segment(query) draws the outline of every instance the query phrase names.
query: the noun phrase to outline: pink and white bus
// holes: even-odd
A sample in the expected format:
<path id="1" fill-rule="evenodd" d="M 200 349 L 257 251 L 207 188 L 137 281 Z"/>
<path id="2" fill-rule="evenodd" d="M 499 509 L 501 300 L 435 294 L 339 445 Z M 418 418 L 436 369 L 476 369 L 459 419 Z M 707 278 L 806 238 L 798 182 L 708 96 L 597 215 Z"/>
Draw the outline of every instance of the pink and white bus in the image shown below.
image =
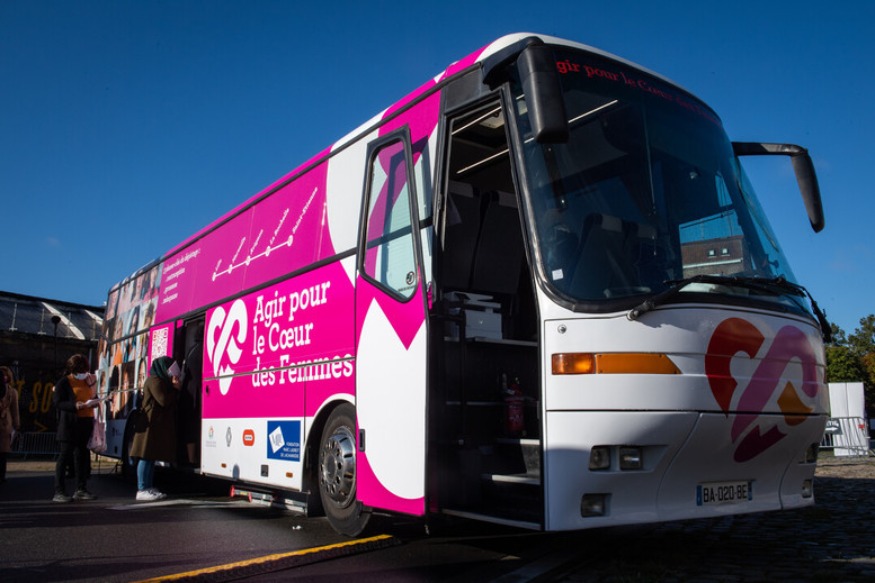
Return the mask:
<path id="1" fill-rule="evenodd" d="M 107 401 L 109 453 L 127 459 L 128 419 L 150 360 L 165 354 L 187 363 L 194 414 L 196 471 L 230 480 L 238 488 L 275 497 L 308 514 L 324 513 L 339 532 L 357 536 L 374 510 L 424 517 L 445 513 L 550 532 L 791 508 L 812 504 L 815 461 L 826 419 L 823 336 L 829 326 L 805 289 L 798 285 L 738 160 L 744 155 L 790 155 L 813 229 L 824 226 L 819 190 L 807 151 L 795 145 L 730 142 L 713 109 L 667 79 L 591 47 L 550 37 L 521 34 L 504 37 L 452 65 L 429 82 L 110 290 L 98 376 Z"/>

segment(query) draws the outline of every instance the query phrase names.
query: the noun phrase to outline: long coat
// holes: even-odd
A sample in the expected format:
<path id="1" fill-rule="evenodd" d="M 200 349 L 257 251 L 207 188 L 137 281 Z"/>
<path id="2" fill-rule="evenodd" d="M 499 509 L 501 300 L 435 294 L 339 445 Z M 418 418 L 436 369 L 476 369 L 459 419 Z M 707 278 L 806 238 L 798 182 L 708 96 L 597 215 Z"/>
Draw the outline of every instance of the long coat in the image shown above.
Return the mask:
<path id="1" fill-rule="evenodd" d="M 76 410 L 77 399 L 67 375 L 59 379 L 53 390 L 53 405 L 58 415 L 56 433 L 56 439 L 60 442 L 68 442 L 84 445 L 90 436 L 90 428 L 87 435 L 82 434 L 82 427 L 76 422 L 79 418 Z"/>
<path id="2" fill-rule="evenodd" d="M 20 425 L 20 419 L 18 405 L 18 394 L 16 389 L 12 387 L 7 387 L 6 394 L 0 401 L 0 452 L 10 453 L 11 447 L 12 429 L 18 430 Z"/>
<path id="3" fill-rule="evenodd" d="M 163 381 L 158 376 L 149 376 L 145 382 L 143 388 L 143 401 L 142 408 L 146 415 L 148 422 L 144 430 L 135 434 L 129 456 L 155 461 L 175 462 L 177 449 L 177 412 L 178 390 L 173 388 L 169 382 Z"/>

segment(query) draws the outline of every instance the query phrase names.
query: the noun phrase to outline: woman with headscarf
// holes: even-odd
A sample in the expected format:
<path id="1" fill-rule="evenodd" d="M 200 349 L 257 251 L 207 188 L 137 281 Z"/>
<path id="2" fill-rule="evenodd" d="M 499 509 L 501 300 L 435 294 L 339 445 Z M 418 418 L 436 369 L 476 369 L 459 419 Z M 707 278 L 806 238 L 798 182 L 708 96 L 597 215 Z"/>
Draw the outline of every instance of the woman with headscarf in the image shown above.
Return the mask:
<path id="1" fill-rule="evenodd" d="M 176 461 L 177 441 L 177 407 L 180 384 L 180 368 L 172 358 L 164 356 L 155 359 L 150 369 L 150 373 L 143 386 L 142 409 L 148 421 L 142 431 L 135 433 L 130 453 L 130 457 L 139 458 L 137 469 L 138 491 L 136 497 L 137 501 L 153 501 L 162 499 L 167 496 L 153 487 L 155 462 L 160 460 L 172 463 Z"/>

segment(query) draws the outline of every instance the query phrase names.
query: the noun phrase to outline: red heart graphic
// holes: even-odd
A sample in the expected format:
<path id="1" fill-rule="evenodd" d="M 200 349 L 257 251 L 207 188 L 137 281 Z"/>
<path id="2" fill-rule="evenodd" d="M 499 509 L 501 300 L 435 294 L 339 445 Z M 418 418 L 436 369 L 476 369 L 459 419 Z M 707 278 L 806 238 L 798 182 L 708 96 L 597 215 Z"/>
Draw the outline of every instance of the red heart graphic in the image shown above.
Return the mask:
<path id="1" fill-rule="evenodd" d="M 731 374 L 730 365 L 733 357 L 739 352 L 743 352 L 753 359 L 762 345 L 764 337 L 757 328 L 747 321 L 737 318 L 730 318 L 721 323 L 715 330 L 710 341 L 705 359 L 705 367 L 713 395 L 724 412 L 728 412 L 733 394 L 737 386 L 737 382 Z"/>
<path id="2" fill-rule="evenodd" d="M 810 343 L 804 333 L 794 326 L 786 326 L 778 331 L 766 355 L 761 357 L 758 365 L 737 401 L 736 407 L 739 413 L 734 417 L 731 429 L 731 441 L 737 445 L 734 457 L 738 462 L 748 461 L 768 449 L 787 435 L 775 425 L 765 430 L 754 425 L 779 386 L 782 391 L 777 402 L 789 427 L 805 421 L 803 415 L 812 411 L 799 397 L 793 384 L 784 379 L 784 372 L 791 361 L 802 364 L 802 392 L 814 399 L 820 390 L 815 357 Z M 729 413 L 738 384 L 731 372 L 731 362 L 740 352 L 752 359 L 757 357 L 766 338 L 751 322 L 738 318 L 729 318 L 717 326 L 710 341 L 705 359 L 705 370 L 713 394 L 722 411 Z"/>

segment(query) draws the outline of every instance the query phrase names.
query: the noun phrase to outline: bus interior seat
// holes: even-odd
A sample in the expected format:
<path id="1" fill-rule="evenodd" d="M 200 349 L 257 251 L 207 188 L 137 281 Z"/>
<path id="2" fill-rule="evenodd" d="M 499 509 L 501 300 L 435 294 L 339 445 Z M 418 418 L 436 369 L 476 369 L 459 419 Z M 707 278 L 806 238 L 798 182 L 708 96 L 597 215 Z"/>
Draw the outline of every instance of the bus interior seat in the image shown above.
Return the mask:
<path id="1" fill-rule="evenodd" d="M 582 299 L 601 299 L 609 296 L 609 289 L 617 287 L 627 287 L 632 280 L 625 272 L 625 243 L 626 235 L 621 218 L 594 212 L 585 218 L 575 268 L 572 272 L 570 286 L 574 295 Z"/>
<path id="2" fill-rule="evenodd" d="M 657 244 L 657 229 L 651 225 L 628 221 L 624 221 L 624 229 L 627 234 L 626 244 L 628 257 L 630 258 L 637 273 L 637 282 L 660 282 L 671 278 L 668 272 L 667 259 Z M 648 288 L 644 290 L 648 292 L 653 290 Z"/>
<path id="3" fill-rule="evenodd" d="M 484 194 L 485 209 L 475 252 L 471 286 L 476 291 L 495 294 L 513 294 L 517 292 L 523 257 L 523 245 L 519 214 L 515 193 L 499 191 L 493 191 Z"/>
<path id="4" fill-rule="evenodd" d="M 468 289 L 470 285 L 472 267 L 481 221 L 480 198 L 471 184 L 453 181 L 449 183 L 445 241 L 446 246 L 442 266 L 443 286 L 448 289 Z"/>

